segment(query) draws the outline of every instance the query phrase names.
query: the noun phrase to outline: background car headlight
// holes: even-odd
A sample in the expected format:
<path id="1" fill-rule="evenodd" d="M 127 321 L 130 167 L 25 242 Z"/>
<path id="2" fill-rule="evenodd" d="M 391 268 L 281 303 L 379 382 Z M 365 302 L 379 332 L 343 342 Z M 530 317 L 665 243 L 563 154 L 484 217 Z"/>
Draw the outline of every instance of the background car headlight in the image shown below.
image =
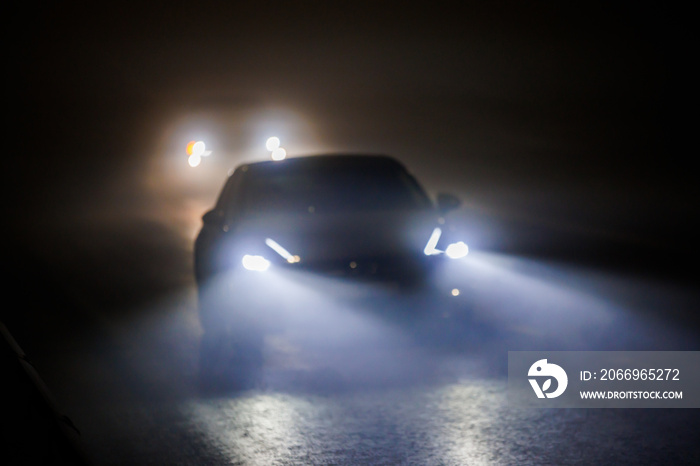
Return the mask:
<path id="1" fill-rule="evenodd" d="M 248 270 L 261 272 L 266 270 L 270 267 L 270 262 L 262 256 L 258 255 L 244 255 L 242 259 L 242 265 Z"/>

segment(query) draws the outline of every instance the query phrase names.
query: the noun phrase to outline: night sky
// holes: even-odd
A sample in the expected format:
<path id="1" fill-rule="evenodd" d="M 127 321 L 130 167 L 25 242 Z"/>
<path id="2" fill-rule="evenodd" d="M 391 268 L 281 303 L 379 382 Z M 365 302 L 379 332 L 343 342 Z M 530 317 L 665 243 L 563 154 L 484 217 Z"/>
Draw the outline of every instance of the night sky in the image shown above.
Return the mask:
<path id="1" fill-rule="evenodd" d="M 697 73 L 691 70 L 697 54 L 696 30 L 690 28 L 687 12 L 660 5 L 627 5 L 604 2 L 499 3 L 317 2 L 159 2 L 102 4 L 63 2 L 10 8 L 5 25 L 20 25 L 7 34 L 6 91 L 10 125 L 6 130 L 6 213 L 11 243 L 58 268 L 90 258 L 93 270 L 121 249 L 145 252 L 153 274 L 175 261 L 172 250 L 188 253 L 200 216 L 213 201 L 229 169 L 242 160 L 265 159 L 264 138 L 277 131 L 290 155 L 334 151 L 382 152 L 396 156 L 422 181 L 431 194 L 448 190 L 461 196 L 470 215 L 549 228 L 551 238 L 588 238 L 596 245 L 610 241 L 656 251 L 657 256 L 685 258 L 698 254 L 695 246 L 698 190 L 693 168 Z M 204 138 L 213 154 L 207 166 L 189 169 L 184 151 L 187 140 Z M 136 258 L 123 267 L 144 271 Z"/>

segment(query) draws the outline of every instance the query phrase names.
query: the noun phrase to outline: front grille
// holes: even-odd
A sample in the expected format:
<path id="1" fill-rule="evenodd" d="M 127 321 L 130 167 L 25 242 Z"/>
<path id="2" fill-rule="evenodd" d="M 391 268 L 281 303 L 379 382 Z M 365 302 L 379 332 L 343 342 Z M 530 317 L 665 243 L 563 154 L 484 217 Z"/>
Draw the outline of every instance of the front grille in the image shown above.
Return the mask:
<path id="1" fill-rule="evenodd" d="M 405 282 L 412 281 L 425 276 L 430 268 L 430 262 L 413 259 L 390 257 L 359 257 L 340 260 L 334 260 L 307 262 L 301 261 L 300 268 L 312 273 L 341 278 L 360 281 L 381 282 Z"/>

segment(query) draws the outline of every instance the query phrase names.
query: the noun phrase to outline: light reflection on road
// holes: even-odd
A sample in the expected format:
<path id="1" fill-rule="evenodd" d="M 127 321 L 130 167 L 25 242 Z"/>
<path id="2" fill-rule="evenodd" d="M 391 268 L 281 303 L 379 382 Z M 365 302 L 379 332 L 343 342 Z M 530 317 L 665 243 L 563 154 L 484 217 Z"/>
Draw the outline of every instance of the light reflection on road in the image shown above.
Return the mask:
<path id="1" fill-rule="evenodd" d="M 676 419 L 688 424 L 687 413 L 646 413 L 636 410 L 516 410 L 507 406 L 505 366 L 508 350 L 697 349 L 698 341 L 694 332 L 647 318 L 650 307 L 656 309 L 655 315 L 685 299 L 661 286 L 634 280 L 620 280 L 601 274 L 510 257 L 474 252 L 464 266 L 463 304 L 446 319 L 440 309 L 432 309 L 415 324 L 402 327 L 359 308 L 343 308 L 322 297 L 315 286 L 304 295 L 316 303 L 285 322 L 292 327 L 267 336 L 262 382 L 243 391 L 230 390 L 213 395 L 199 393 L 196 374 L 197 347 L 201 332 L 196 317 L 194 294 L 191 289 L 113 324 L 110 334 L 115 341 L 121 379 L 120 392 L 133 391 L 132 406 L 118 405 L 119 412 L 108 414 L 111 425 L 89 424 L 96 429 L 90 435 L 114 435 L 115 430 L 128 429 L 134 442 L 164 442 L 150 449 L 178 449 L 173 439 L 196 438 L 205 443 L 201 454 L 219 464 L 363 464 L 463 464 L 536 462 L 543 457 L 555 463 L 622 455 L 606 438 L 625 435 L 629 444 L 640 448 L 658 426 L 665 426 L 666 442 L 682 449 L 687 441 L 686 431 L 672 428 Z M 139 434 L 139 417 L 152 408 L 175 413 L 184 432 L 157 439 Z M 638 295 L 655 295 L 653 302 L 635 300 Z M 590 452 L 590 445 L 604 445 L 598 453 Z M 640 425 L 640 417 L 649 420 L 647 427 Z M 464 317 L 474 311 L 474 321 Z M 108 441 L 93 447 L 105 448 Z"/>
<path id="2" fill-rule="evenodd" d="M 191 401 L 183 408 L 193 423 L 231 463 L 258 464 L 374 464 L 378 463 L 461 464 L 494 460 L 496 456 L 490 449 L 490 443 L 495 442 L 490 436 L 499 421 L 498 413 L 503 407 L 505 396 L 502 384 L 486 380 L 477 380 L 465 384 L 421 389 L 349 392 L 329 397 L 310 394 L 246 393 L 237 397 L 203 401 Z"/>

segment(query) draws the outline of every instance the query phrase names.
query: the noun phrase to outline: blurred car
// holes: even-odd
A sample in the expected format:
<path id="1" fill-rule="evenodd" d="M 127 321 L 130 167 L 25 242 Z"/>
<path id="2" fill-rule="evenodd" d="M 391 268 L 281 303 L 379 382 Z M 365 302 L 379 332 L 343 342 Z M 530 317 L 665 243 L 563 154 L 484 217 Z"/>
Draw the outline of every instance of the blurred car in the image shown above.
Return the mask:
<path id="1" fill-rule="evenodd" d="M 236 344 L 238 353 L 246 355 L 248 361 L 260 363 L 262 328 L 280 323 L 304 302 L 304 295 L 294 283 L 302 283 L 304 288 L 342 302 L 362 300 L 363 306 L 385 305 L 397 296 L 410 297 L 402 302 L 413 302 L 413 296 L 448 295 L 451 286 L 444 280 L 436 280 L 443 262 L 467 256 L 468 248 L 461 238 L 455 237 L 445 221 L 445 213 L 460 206 L 459 200 L 452 195 L 440 194 L 434 203 L 413 176 L 394 158 L 377 155 L 315 155 L 241 165 L 235 169 L 226 182 L 214 208 L 203 216 L 203 225 L 195 241 L 195 274 L 199 292 L 199 315 L 204 334 L 202 350 L 202 366 L 209 367 L 222 357 L 223 348 Z M 416 312 L 399 309 L 395 312 Z"/>

